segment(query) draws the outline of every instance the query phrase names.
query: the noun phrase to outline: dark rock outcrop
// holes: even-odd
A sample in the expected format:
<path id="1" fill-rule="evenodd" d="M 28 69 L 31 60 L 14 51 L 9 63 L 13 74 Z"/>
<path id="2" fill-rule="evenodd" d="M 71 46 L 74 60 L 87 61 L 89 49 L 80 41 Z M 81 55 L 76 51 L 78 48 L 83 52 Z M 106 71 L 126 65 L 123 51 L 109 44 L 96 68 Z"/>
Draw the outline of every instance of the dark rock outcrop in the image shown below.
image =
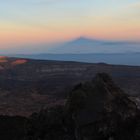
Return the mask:
<path id="1" fill-rule="evenodd" d="M 95 79 L 91 82 L 82 83 L 76 86 L 71 92 L 67 102 L 65 106 L 60 106 L 55 108 L 51 108 L 40 112 L 39 114 L 35 114 L 31 116 L 30 122 L 31 126 L 28 132 L 28 137 L 29 137 L 35 140 L 41 139 L 42 140 L 101 140 L 135 140 L 140 139 L 139 132 L 140 132 L 139 125 L 140 123 L 138 119 L 139 117 L 139 112 L 134 102 L 132 102 L 122 90 L 116 86 L 108 75 L 102 73 L 97 75 L 96 75 Z"/>
<path id="2" fill-rule="evenodd" d="M 107 138 L 120 140 L 123 139 L 128 139 L 133 136 L 133 131 L 134 130 L 130 131 L 132 129 L 132 125 L 136 123 L 135 121 L 136 121 L 138 111 L 136 106 L 134 102 L 132 102 L 122 90 L 116 86 L 109 76 L 106 74 L 102 73 L 97 75 L 96 75 L 95 79 L 91 82 L 89 82 L 76 86 L 71 93 L 68 101 L 67 106 L 69 112 L 69 116 L 71 115 L 72 120 L 75 122 L 76 126 L 75 130 L 77 137 L 78 140 L 85 139 L 89 140 L 92 139 L 103 139 Z M 127 133 L 127 136 L 124 134 Z M 122 135 L 121 133 L 122 130 Z"/>

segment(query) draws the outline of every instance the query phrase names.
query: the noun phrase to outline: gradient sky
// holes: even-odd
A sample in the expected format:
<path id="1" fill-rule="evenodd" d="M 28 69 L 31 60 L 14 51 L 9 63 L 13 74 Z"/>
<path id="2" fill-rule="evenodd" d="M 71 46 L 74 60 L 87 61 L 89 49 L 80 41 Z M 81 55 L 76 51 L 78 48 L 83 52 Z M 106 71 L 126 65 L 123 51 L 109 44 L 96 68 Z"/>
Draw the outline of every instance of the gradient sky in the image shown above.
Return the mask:
<path id="1" fill-rule="evenodd" d="M 19 47 L 23 48 L 30 45 L 31 45 L 33 49 L 34 44 L 42 44 L 47 43 L 58 42 L 63 41 L 81 36 L 86 36 L 86 37 L 111 40 L 125 40 L 140 41 L 140 0 L 0 0 L 0 50 L 1 50 Z"/>

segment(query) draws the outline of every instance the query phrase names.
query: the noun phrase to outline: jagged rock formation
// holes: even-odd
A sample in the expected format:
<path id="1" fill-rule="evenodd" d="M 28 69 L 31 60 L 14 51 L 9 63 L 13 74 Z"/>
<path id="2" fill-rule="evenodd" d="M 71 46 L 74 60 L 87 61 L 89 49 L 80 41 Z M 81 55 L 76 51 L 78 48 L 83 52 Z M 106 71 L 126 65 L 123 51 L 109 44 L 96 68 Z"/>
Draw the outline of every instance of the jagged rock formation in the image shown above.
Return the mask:
<path id="1" fill-rule="evenodd" d="M 98 74 L 92 82 L 88 82 L 84 84 L 81 84 L 75 87 L 71 93 L 70 97 L 68 102 L 69 102 L 68 106 L 70 111 L 76 113 L 78 110 L 78 113 L 84 114 L 79 116 L 85 116 L 83 115 L 89 113 L 89 124 L 90 122 L 90 117 L 93 122 L 93 117 L 97 118 L 99 117 L 94 117 L 100 115 L 100 113 L 105 112 L 106 112 L 110 113 L 115 111 L 116 113 L 122 117 L 124 117 L 124 119 L 130 116 L 130 117 L 135 116 L 136 110 L 137 108 L 134 102 L 132 102 L 124 92 L 119 88 L 118 88 L 107 74 L 101 73 L 103 74 Z M 86 117 L 86 123 L 87 121 L 87 115 Z M 80 122 L 82 123 L 83 122 L 84 124 L 84 121 Z"/>
<path id="2" fill-rule="evenodd" d="M 139 133 L 140 131 L 139 125 L 140 123 L 138 119 L 139 117 L 139 112 L 134 102 L 132 102 L 122 90 L 116 86 L 107 74 L 101 73 L 103 74 L 98 74 L 92 82 L 87 82 L 83 84 L 82 83 L 78 85 L 72 90 L 70 94 L 67 102 L 65 106 L 61 106 L 54 108 L 49 109 L 42 111 L 38 114 L 33 114 L 30 120 L 31 126 L 28 132 L 28 137 L 32 138 L 35 140 L 67 140 L 135 140 L 140 139 Z"/>
<path id="3" fill-rule="evenodd" d="M 134 102 L 132 102 L 122 90 L 116 86 L 107 74 L 101 73 L 103 74 L 98 74 L 92 82 L 78 85 L 71 93 L 67 106 L 69 111 L 69 114 L 75 123 L 76 125 L 77 140 L 86 139 L 103 139 L 107 138 L 108 139 L 110 138 L 120 140 L 125 138 L 126 139 L 132 136 L 133 135 L 130 136 L 128 131 L 131 129 L 131 124 L 135 123 L 135 121 L 137 114 L 137 108 Z M 123 133 L 128 133 L 128 136 L 121 134 L 120 131 L 125 132 Z"/>

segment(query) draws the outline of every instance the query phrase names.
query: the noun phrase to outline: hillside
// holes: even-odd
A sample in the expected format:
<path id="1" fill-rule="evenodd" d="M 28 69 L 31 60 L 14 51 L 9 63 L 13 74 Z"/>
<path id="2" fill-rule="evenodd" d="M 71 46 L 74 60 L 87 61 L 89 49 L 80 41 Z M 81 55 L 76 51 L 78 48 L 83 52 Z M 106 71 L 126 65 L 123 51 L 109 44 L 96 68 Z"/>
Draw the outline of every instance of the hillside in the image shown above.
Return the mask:
<path id="1" fill-rule="evenodd" d="M 90 81 L 79 84 L 73 87 L 69 92 L 67 100 L 64 105 L 59 105 L 52 107 L 48 107 L 38 112 L 34 112 L 31 116 L 27 118 L 18 116 L 11 117 L 7 116 L 0 116 L 0 133 L 1 131 L 0 139 L 5 140 L 10 140 L 8 139 L 15 140 L 140 140 L 140 122 L 139 118 L 140 116 L 140 112 L 137 107 L 135 103 L 130 100 L 123 90 L 118 87 L 107 74 L 103 73 L 99 73 Z"/>
<path id="2" fill-rule="evenodd" d="M 22 115 L 27 116 L 34 112 L 38 111 L 43 108 L 47 106 L 52 106 L 55 104 L 64 104 L 66 100 L 67 94 L 72 87 L 78 83 L 88 81 L 92 79 L 96 74 L 96 73 L 103 72 L 107 73 L 112 76 L 115 83 L 119 85 L 124 91 L 130 95 L 138 96 L 140 92 L 139 82 L 140 84 L 140 67 L 116 65 L 110 65 L 102 63 L 96 64 L 89 63 L 67 62 L 59 61 L 37 60 L 27 59 L 21 58 L 17 58 L 1 57 L 0 60 L 0 114 L 15 115 Z"/>

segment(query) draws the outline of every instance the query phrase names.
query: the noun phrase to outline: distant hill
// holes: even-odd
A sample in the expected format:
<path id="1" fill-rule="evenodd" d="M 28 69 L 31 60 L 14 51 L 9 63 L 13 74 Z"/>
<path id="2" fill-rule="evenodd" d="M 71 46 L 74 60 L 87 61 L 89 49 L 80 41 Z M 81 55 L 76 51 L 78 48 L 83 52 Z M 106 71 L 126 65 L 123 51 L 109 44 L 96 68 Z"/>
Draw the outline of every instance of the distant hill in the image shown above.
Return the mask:
<path id="1" fill-rule="evenodd" d="M 15 115 L 29 115 L 33 112 L 39 111 L 42 107 L 43 108 L 47 106 L 52 106 L 55 104 L 61 104 L 65 103 L 65 99 L 67 98 L 68 92 L 73 86 L 81 82 L 88 81 L 92 79 L 96 74 L 96 73 L 103 72 L 107 73 L 112 76 L 115 83 L 119 85 L 127 94 L 135 96 L 140 96 L 140 85 L 139 87 L 140 79 L 140 67 L 136 66 L 109 65 L 104 63 L 83 63 L 75 62 L 59 61 L 39 60 L 35 60 L 23 58 L 18 58 L 0 57 L 0 114 Z"/>

